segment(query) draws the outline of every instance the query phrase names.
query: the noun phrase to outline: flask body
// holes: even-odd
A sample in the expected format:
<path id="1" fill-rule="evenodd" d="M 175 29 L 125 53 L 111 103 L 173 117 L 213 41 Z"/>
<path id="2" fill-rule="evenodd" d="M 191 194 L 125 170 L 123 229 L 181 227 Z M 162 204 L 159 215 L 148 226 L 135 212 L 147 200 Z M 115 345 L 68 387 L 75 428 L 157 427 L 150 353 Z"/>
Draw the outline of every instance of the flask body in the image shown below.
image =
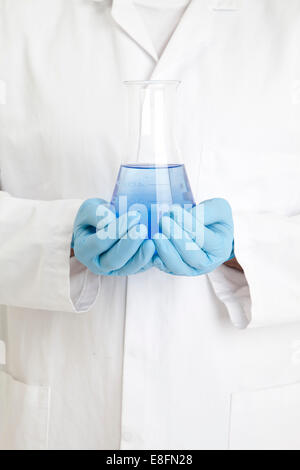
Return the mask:
<path id="1" fill-rule="evenodd" d="M 168 211 L 172 204 L 177 204 L 188 209 L 194 205 L 194 200 L 188 178 L 175 136 L 175 116 L 176 92 L 179 82 L 171 81 L 151 81 L 147 82 L 127 82 L 129 100 L 128 141 L 127 154 L 121 165 L 112 198 L 112 202 L 118 216 L 129 210 L 137 210 L 142 213 L 141 220 L 148 228 L 148 237 L 150 238 L 159 231 L 159 220 L 162 214 Z"/>

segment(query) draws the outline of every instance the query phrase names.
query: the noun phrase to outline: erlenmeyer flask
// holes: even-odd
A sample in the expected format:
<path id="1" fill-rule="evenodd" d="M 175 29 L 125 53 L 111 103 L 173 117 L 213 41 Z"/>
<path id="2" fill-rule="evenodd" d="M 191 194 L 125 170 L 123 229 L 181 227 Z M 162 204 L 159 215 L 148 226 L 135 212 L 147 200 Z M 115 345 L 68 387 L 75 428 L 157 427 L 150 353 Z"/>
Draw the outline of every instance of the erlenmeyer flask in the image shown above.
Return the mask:
<path id="1" fill-rule="evenodd" d="M 112 199 L 112 203 L 115 207 L 117 214 L 120 215 L 128 210 L 138 210 L 142 213 L 141 222 L 148 226 L 148 237 L 150 238 L 159 231 L 159 220 L 162 214 L 167 211 L 172 204 L 177 204 L 188 208 L 194 206 L 194 200 L 186 172 L 177 144 L 175 135 L 176 97 L 179 81 L 132 81 L 124 83 L 128 90 L 129 120 L 127 153 L 121 165 Z"/>

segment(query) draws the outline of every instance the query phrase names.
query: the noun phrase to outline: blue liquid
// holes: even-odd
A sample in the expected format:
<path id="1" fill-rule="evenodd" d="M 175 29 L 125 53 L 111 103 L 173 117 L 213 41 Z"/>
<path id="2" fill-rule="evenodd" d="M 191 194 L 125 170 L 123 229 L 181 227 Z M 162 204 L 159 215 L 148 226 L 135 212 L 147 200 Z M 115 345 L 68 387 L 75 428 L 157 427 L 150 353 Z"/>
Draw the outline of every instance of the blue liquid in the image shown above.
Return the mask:
<path id="1" fill-rule="evenodd" d="M 121 215 L 129 210 L 138 210 L 142 213 L 141 222 L 145 224 L 148 228 L 148 237 L 150 238 L 159 231 L 159 219 L 163 213 L 168 211 L 169 207 L 173 204 L 177 204 L 181 206 L 191 207 L 195 204 L 185 168 L 183 164 L 171 164 L 163 166 L 159 166 L 151 164 L 126 164 L 121 165 L 118 176 L 112 199 L 112 203 L 116 210 L 117 215 Z"/>

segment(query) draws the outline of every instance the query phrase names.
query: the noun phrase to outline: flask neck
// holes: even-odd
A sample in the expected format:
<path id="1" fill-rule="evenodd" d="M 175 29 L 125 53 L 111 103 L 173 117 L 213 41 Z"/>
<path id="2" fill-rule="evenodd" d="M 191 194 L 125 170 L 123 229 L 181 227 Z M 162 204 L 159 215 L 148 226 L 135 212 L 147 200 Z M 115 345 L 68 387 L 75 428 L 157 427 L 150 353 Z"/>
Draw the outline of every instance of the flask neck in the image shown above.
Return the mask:
<path id="1" fill-rule="evenodd" d="M 128 126 L 128 136 L 127 163 L 132 163 L 162 166 L 181 162 L 180 154 L 178 148 L 175 135 L 176 97 L 179 82 L 173 81 L 149 81 L 147 82 L 126 82 L 128 90 L 128 109 L 129 113 Z"/>

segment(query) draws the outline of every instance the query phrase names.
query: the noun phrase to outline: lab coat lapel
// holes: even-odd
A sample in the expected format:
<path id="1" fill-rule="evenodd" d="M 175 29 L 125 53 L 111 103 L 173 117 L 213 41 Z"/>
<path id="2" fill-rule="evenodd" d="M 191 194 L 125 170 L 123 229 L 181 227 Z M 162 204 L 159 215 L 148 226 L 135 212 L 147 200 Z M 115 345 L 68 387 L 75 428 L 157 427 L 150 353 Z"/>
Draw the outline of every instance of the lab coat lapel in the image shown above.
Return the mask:
<path id="1" fill-rule="evenodd" d="M 137 10 L 133 4 L 132 0 L 113 0 L 112 8 L 111 13 L 113 18 L 126 33 L 141 47 L 156 61 L 158 60 L 157 54 L 154 47 L 150 37 L 144 24 Z"/>
<path id="2" fill-rule="evenodd" d="M 182 18 L 159 60 L 150 79 L 180 79 L 180 69 L 206 46 L 210 43 L 212 39 L 213 19 L 218 10 L 227 10 L 234 11 L 239 9 L 239 0 L 192 0 L 185 12 Z"/>

